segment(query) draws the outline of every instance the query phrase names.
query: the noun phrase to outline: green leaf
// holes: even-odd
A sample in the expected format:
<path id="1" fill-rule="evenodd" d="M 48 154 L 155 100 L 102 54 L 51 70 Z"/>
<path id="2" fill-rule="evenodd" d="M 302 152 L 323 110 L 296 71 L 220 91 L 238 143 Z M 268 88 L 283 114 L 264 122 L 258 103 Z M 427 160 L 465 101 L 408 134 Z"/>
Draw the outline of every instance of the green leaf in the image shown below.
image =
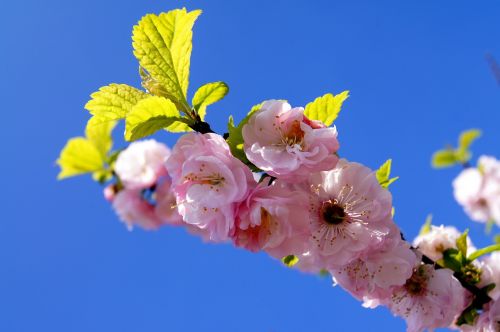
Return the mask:
<path id="1" fill-rule="evenodd" d="M 376 171 L 376 177 L 379 183 L 382 187 L 388 189 L 389 185 L 396 181 L 399 177 L 390 178 L 391 169 L 392 161 L 393 160 L 389 159 Z"/>
<path id="2" fill-rule="evenodd" d="M 432 159 L 432 167 L 437 168 L 443 168 L 453 166 L 458 163 L 457 157 L 455 151 L 450 149 L 446 149 L 444 150 L 440 150 L 434 153 Z"/>
<path id="3" fill-rule="evenodd" d="M 165 96 L 175 103 L 179 109 L 187 113 L 191 112 L 186 100 L 187 90 L 189 81 L 190 61 L 192 46 L 192 28 L 197 18 L 201 13 L 200 9 L 189 12 L 184 8 L 170 11 L 159 15 L 149 14 L 143 17 L 133 29 L 133 35 L 132 35 L 134 54 L 140 63 L 140 66 L 146 70 L 154 81 L 159 83 L 164 89 Z"/>
<path id="4" fill-rule="evenodd" d="M 476 308 L 470 306 L 464 310 L 461 315 L 457 318 L 456 325 L 459 326 L 466 324 L 471 326 L 475 325 L 476 320 L 479 315 Z"/>
<path id="5" fill-rule="evenodd" d="M 136 105 L 138 101 L 147 97 L 148 96 L 145 92 L 125 84 L 110 84 L 110 85 L 102 87 L 96 92 L 90 95 L 92 99 L 84 106 L 94 117 L 100 118 L 93 121 L 106 122 L 110 120 L 114 120 L 123 119 L 132 108 L 132 107 Z"/>
<path id="6" fill-rule="evenodd" d="M 458 149 L 461 150 L 465 150 L 463 151 L 469 150 L 470 147 L 473 142 L 481 136 L 481 131 L 477 129 L 472 129 L 464 131 L 460 135 L 459 140 L 459 144 Z"/>
<path id="7" fill-rule="evenodd" d="M 192 100 L 192 104 L 194 108 L 197 112 L 203 121 L 206 113 L 206 107 L 223 99 L 228 93 L 229 89 L 226 83 L 220 81 L 218 82 L 208 83 L 200 87 L 196 92 Z"/>
<path id="8" fill-rule="evenodd" d="M 94 116 L 87 122 L 86 131 L 85 129 L 87 139 L 96 147 L 101 154 L 104 160 L 108 153 L 112 149 L 113 142 L 111 134 L 117 122 L 114 120 L 109 121 L 101 122 L 99 117 Z"/>
<path id="9" fill-rule="evenodd" d="M 420 230 L 419 235 L 424 235 L 430 232 L 431 231 L 432 221 L 433 217 L 432 214 L 429 214 L 426 218 L 424 225 L 422 226 Z"/>
<path id="10" fill-rule="evenodd" d="M 456 242 L 456 246 L 463 256 L 463 257 L 467 257 L 467 238 L 469 230 L 467 229 L 457 238 Z"/>
<path id="11" fill-rule="evenodd" d="M 500 234 L 496 234 L 498 235 L 495 235 L 494 239 L 495 243 L 500 244 Z"/>
<path id="12" fill-rule="evenodd" d="M 176 122 L 182 122 L 187 123 L 186 119 L 182 118 L 175 105 L 169 100 L 165 98 L 156 96 L 150 96 L 149 98 L 141 100 L 126 117 L 126 122 L 125 139 L 131 141 L 139 139 L 153 134 L 159 130 L 166 129 L 171 126 L 177 126 Z"/>
<path id="13" fill-rule="evenodd" d="M 496 251 L 500 251 L 500 244 L 494 244 L 478 250 L 469 255 L 468 258 L 469 261 L 473 261 L 482 256 L 490 253 Z"/>
<path id="14" fill-rule="evenodd" d="M 448 268 L 456 272 L 460 272 L 461 271 L 464 264 L 464 257 L 460 251 L 456 249 L 452 248 L 448 249 L 443 252 L 443 257 L 444 267 Z"/>
<path id="15" fill-rule="evenodd" d="M 228 130 L 229 136 L 227 142 L 230 148 L 233 155 L 234 156 L 241 161 L 251 168 L 252 171 L 257 172 L 261 170 L 259 169 L 248 160 L 245 153 L 243 149 L 244 143 L 242 132 L 243 126 L 247 123 L 251 116 L 261 108 L 262 104 L 261 102 L 260 104 L 254 105 L 242 121 L 236 127 L 234 124 L 234 120 L 232 116 L 230 116 L 228 124 Z"/>
<path id="16" fill-rule="evenodd" d="M 62 150 L 59 158 L 57 162 L 61 169 L 60 173 L 58 175 L 58 179 L 61 179 L 82 174 L 95 172 L 104 169 L 104 160 L 100 151 L 91 141 L 83 137 L 76 137 L 71 139 L 70 139 Z"/>
<path id="17" fill-rule="evenodd" d="M 341 109 L 342 104 L 348 97 L 350 91 L 345 91 L 335 96 L 329 93 L 328 93 L 321 97 L 316 98 L 314 101 L 306 105 L 304 113 L 309 119 L 322 121 L 326 126 L 330 126 L 334 122 L 338 115 Z"/>
<path id="18" fill-rule="evenodd" d="M 299 259 L 297 256 L 293 255 L 289 255 L 282 258 L 282 263 L 288 267 L 292 267 L 296 264 L 298 263 Z"/>

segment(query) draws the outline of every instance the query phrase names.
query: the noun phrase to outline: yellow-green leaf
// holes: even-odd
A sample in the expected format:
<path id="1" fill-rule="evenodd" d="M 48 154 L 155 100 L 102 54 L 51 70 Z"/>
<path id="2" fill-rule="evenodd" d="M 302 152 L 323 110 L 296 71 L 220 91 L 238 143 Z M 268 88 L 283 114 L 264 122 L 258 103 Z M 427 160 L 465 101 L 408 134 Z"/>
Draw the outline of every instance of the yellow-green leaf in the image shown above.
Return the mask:
<path id="1" fill-rule="evenodd" d="M 228 131 L 229 137 L 227 138 L 227 142 L 230 148 L 233 155 L 244 163 L 248 166 L 254 171 L 261 171 L 248 160 L 245 153 L 243 149 L 244 143 L 242 133 L 243 126 L 247 123 L 253 113 L 257 112 L 261 107 L 262 103 L 254 105 L 242 121 L 236 126 L 235 126 L 233 117 L 231 115 L 228 122 Z"/>
<path id="2" fill-rule="evenodd" d="M 458 162 L 455 151 L 450 149 L 446 149 L 444 150 L 440 150 L 434 153 L 432 157 L 432 167 L 437 168 L 442 168 L 449 167 L 454 165 Z"/>
<path id="3" fill-rule="evenodd" d="M 317 98 L 312 102 L 306 105 L 304 113 L 309 119 L 322 121 L 326 126 L 330 126 L 334 122 L 338 115 L 341 109 L 342 104 L 348 97 L 350 91 L 345 91 L 335 96 L 329 93 Z"/>
<path id="4" fill-rule="evenodd" d="M 457 238 L 456 243 L 456 245 L 457 249 L 461 252 L 464 257 L 467 257 L 467 238 L 469 230 L 467 229 Z"/>
<path id="5" fill-rule="evenodd" d="M 129 141 L 135 140 L 154 134 L 157 130 L 166 129 L 170 126 L 176 126 L 176 122 L 185 122 L 187 119 L 182 118 L 175 105 L 169 100 L 163 97 L 151 96 L 148 98 L 144 99 L 137 103 L 137 104 L 126 117 L 126 122 L 125 139 Z"/>
<path id="6" fill-rule="evenodd" d="M 171 99 L 179 108 L 185 112 L 189 112 L 189 107 L 186 100 L 186 95 L 189 81 L 190 59 L 192 48 L 192 28 L 197 17 L 201 14 L 201 10 L 196 10 L 189 12 L 184 8 L 170 11 L 159 15 L 149 14 L 143 17 L 133 29 L 133 34 L 132 38 L 133 42 L 134 54 L 139 61 L 140 65 L 149 73 L 154 80 L 162 85 L 167 98 Z"/>
<path id="7" fill-rule="evenodd" d="M 113 130 L 116 125 L 117 121 L 113 120 L 107 121 L 101 121 L 101 118 L 94 116 L 87 122 L 86 130 L 85 131 L 87 139 L 95 146 L 104 158 L 112 148 L 113 142 L 111 134 Z"/>
<path id="8" fill-rule="evenodd" d="M 63 149 L 57 162 L 61 169 L 57 179 L 62 179 L 73 176 L 98 171 L 104 168 L 104 160 L 100 152 L 92 142 L 83 137 L 77 137 L 69 140 Z"/>
<path id="9" fill-rule="evenodd" d="M 200 87 L 196 92 L 193 97 L 192 102 L 193 107 L 198 113 L 203 121 L 206 113 L 206 107 L 223 99 L 228 93 L 229 89 L 226 83 L 220 81 L 218 82 L 208 83 Z"/>
<path id="10" fill-rule="evenodd" d="M 473 142 L 478 138 L 481 136 L 481 130 L 475 129 L 471 129 L 465 131 L 460 134 L 459 141 L 459 147 L 457 147 L 461 150 L 468 150 Z"/>
<path id="11" fill-rule="evenodd" d="M 419 235 L 424 235 L 430 232 L 431 231 L 432 221 L 433 217 L 432 214 L 429 214 L 426 218 L 424 225 L 422 226 L 420 230 Z"/>
<path id="12" fill-rule="evenodd" d="M 384 188 L 388 188 L 390 184 L 391 184 L 396 181 L 399 177 L 390 178 L 391 169 L 392 163 L 392 159 L 388 159 L 376 172 L 376 177 L 380 185 Z"/>
<path id="13" fill-rule="evenodd" d="M 126 115 L 138 101 L 148 96 L 145 92 L 125 84 L 110 84 L 110 85 L 102 87 L 96 92 L 91 95 L 91 100 L 84 106 L 94 117 L 99 117 L 102 122 L 113 120 L 123 119 Z"/>

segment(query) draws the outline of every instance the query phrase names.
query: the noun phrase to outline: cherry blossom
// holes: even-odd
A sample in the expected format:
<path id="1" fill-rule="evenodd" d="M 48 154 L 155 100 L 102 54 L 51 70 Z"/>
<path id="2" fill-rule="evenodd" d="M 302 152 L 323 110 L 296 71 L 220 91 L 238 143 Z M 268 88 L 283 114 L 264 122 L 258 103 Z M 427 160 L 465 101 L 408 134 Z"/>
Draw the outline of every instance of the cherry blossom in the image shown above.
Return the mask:
<path id="1" fill-rule="evenodd" d="M 230 232 L 234 226 L 236 210 L 239 203 L 246 199 L 248 193 L 256 184 L 251 172 L 248 167 L 231 155 L 228 145 L 220 135 L 212 134 L 188 133 L 181 137 L 174 147 L 170 156 L 165 163 L 172 180 L 172 189 L 176 196 L 178 210 L 185 223 L 198 227 L 200 235 L 207 241 L 219 242 L 229 240 Z"/>
<path id="2" fill-rule="evenodd" d="M 308 216 L 307 209 L 308 198 L 305 193 L 293 190 L 279 180 L 270 185 L 267 180 L 260 183 L 239 206 L 236 226 L 232 237 L 235 245 L 254 251 L 264 250 L 273 257 L 280 259 L 288 255 L 301 255 L 306 249 L 309 236 L 309 228 L 306 221 Z"/>
<path id="3" fill-rule="evenodd" d="M 441 259 L 444 251 L 451 248 L 456 248 L 456 240 L 460 237 L 461 233 L 453 226 L 443 226 L 445 225 L 437 226 L 431 225 L 430 231 L 415 238 L 413 245 L 418 248 L 420 252 L 435 261 Z M 467 238 L 468 252 L 472 252 L 476 250 L 468 236 Z"/>
<path id="4" fill-rule="evenodd" d="M 341 159 L 334 170 L 313 174 L 309 181 L 311 190 L 309 206 L 309 215 L 311 231 L 310 243 L 313 254 L 317 255 L 320 268 L 329 268 L 340 267 L 358 258 L 364 253 L 381 247 L 387 239 L 400 237 L 399 231 L 391 219 L 392 203 L 391 194 L 380 186 L 373 172 L 363 165 Z"/>
<path id="5" fill-rule="evenodd" d="M 164 163 L 171 151 L 165 145 L 154 140 L 149 140 L 139 141 L 131 143 L 126 149 L 119 154 L 114 169 L 122 183 L 127 189 L 144 189 L 150 187 L 155 184 L 158 178 L 167 174 Z"/>
<path id="6" fill-rule="evenodd" d="M 435 270 L 433 266 L 429 265 L 421 265 L 414 269 L 412 276 L 408 279 L 404 285 L 396 288 L 387 304 L 394 315 L 399 316 L 405 319 L 407 323 L 407 332 L 420 332 L 426 329 L 431 329 L 450 326 L 466 306 L 468 295 L 465 290 L 455 278 L 452 271 L 448 269 L 443 269 Z"/>
<path id="7" fill-rule="evenodd" d="M 304 116 L 304 109 L 300 107 L 292 108 L 287 102 L 278 100 L 271 100 L 263 103 L 259 110 L 251 116 L 247 124 L 243 127 L 244 149 L 249 160 L 262 170 L 273 176 L 295 182 L 305 180 L 311 172 L 331 170 L 336 165 L 338 158 L 335 153 L 339 147 L 337 139 L 337 131 L 335 127 L 329 128 L 319 121 L 311 121 Z"/>

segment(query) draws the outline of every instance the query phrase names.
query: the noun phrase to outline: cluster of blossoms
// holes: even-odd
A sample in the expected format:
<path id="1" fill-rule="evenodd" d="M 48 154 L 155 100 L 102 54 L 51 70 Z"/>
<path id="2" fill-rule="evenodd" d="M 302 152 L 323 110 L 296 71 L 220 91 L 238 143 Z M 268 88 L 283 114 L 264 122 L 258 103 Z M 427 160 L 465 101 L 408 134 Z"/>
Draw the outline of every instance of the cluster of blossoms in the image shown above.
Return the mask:
<path id="1" fill-rule="evenodd" d="M 331 126 L 348 94 L 347 90 L 337 95 L 326 94 L 303 107 L 292 108 L 285 100 L 269 100 L 255 107 L 237 127 L 230 118 L 227 134 L 221 136 L 213 132 L 204 119 L 208 106 L 222 99 L 228 92 L 228 85 L 220 81 L 204 84 L 194 94 L 190 104 L 187 99 L 193 24 L 202 11 L 196 10 L 189 12 L 184 8 L 157 15 L 149 13 L 134 26 L 132 37 L 134 54 L 139 63 L 143 90 L 124 84 L 110 84 L 93 93 L 85 108 L 93 115 L 87 124 L 85 136 L 69 139 L 57 163 L 61 166 L 60 178 L 89 173 L 100 183 L 113 182 L 104 189 L 104 195 L 130 230 L 135 226 L 152 231 L 164 225 L 182 226 L 205 241 L 215 243 L 229 242 L 240 248 L 254 252 L 263 251 L 289 266 L 308 273 L 329 273 L 334 282 L 370 308 L 386 305 L 393 314 L 406 319 L 409 332 L 445 327 L 481 332 L 500 332 L 500 285 L 500 248 L 499 244 L 476 250 L 466 233 L 460 234 L 455 228 L 429 225 L 412 244 L 405 241 L 393 218 L 392 196 L 387 188 L 396 178 L 390 179 L 390 160 L 375 172 L 358 163 L 339 158 L 337 130 Z M 454 182 L 455 195 L 472 219 L 500 225 L 500 162 L 490 157 L 481 157 L 477 168 L 466 168 Z M 122 151 L 111 151 L 113 143 L 111 133 L 118 120 L 125 120 L 125 140 L 132 141 L 146 137 L 161 129 L 173 132 L 186 132 L 171 149 L 154 140 L 135 141 Z M 471 156 L 469 145 L 480 133 L 477 129 L 461 134 L 458 148 L 438 151 L 432 161 L 436 167 L 446 167 L 458 163 L 467 164 Z"/>
<path id="2" fill-rule="evenodd" d="M 120 217 L 128 226 L 137 225 L 146 229 L 155 229 L 164 224 L 182 225 L 208 242 L 231 242 L 236 246 L 255 252 L 263 251 L 275 258 L 293 257 L 299 261 L 293 267 L 305 272 L 329 271 L 335 283 L 363 302 L 365 307 L 387 306 L 396 315 L 406 319 L 409 331 L 451 326 L 473 298 L 448 269 L 436 269 L 435 265 L 422 262 L 422 254 L 439 261 L 444 250 L 453 247 L 459 234 L 455 229 L 433 227 L 431 232 L 416 239 L 414 246 L 403 240 L 392 216 L 392 198 L 390 192 L 379 184 L 374 171 L 360 164 L 337 158 L 338 145 L 336 128 L 306 118 L 303 107 L 292 108 L 284 101 L 271 100 L 262 104 L 243 127 L 244 151 L 248 160 L 265 173 L 253 173 L 247 165 L 233 156 L 225 138 L 214 133 L 188 133 L 181 137 L 171 151 L 160 143 L 151 140 L 134 142 L 118 156 L 115 167 L 118 183 L 107 187 L 105 193 Z M 493 324 L 490 316 L 498 312 L 494 304 L 481 317 L 480 325 Z M 484 262 L 491 279 L 500 277 L 494 262 L 497 256 L 491 256 L 492 263 Z"/>
<path id="3" fill-rule="evenodd" d="M 500 226 L 500 161 L 490 156 L 481 156 L 478 161 L 478 167 L 469 167 L 463 170 L 453 182 L 454 191 L 454 195 L 457 201 L 461 204 L 468 215 L 473 221 L 488 223 L 495 223 Z"/>

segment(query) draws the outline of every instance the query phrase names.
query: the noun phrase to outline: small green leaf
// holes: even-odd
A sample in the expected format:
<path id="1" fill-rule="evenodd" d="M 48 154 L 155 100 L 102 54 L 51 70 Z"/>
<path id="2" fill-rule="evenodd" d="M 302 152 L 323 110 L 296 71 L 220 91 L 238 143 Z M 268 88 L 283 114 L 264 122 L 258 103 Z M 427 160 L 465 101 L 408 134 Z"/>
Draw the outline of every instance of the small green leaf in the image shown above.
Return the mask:
<path id="1" fill-rule="evenodd" d="M 456 242 L 456 246 L 463 256 L 463 257 L 467 257 L 467 238 L 469 230 L 467 229 L 457 238 Z"/>
<path id="2" fill-rule="evenodd" d="M 500 244 L 500 234 L 497 234 L 494 238 L 495 243 Z"/>
<path id="3" fill-rule="evenodd" d="M 495 283 L 491 283 L 481 288 L 481 290 L 483 290 L 487 293 L 491 292 L 492 290 L 496 288 L 496 284 Z"/>
<path id="4" fill-rule="evenodd" d="M 470 147 L 473 142 L 481 136 L 481 131 L 477 129 L 471 129 L 461 133 L 459 139 L 459 144 L 458 149 L 461 150 L 469 150 Z"/>
<path id="5" fill-rule="evenodd" d="M 393 160 L 389 159 L 376 171 L 376 177 L 379 183 L 382 187 L 388 189 L 389 185 L 396 181 L 399 177 L 390 178 L 391 169 L 392 161 Z"/>
<path id="6" fill-rule="evenodd" d="M 424 235 L 430 232 L 431 231 L 432 221 L 433 217 L 432 214 L 429 214 L 426 218 L 424 225 L 422 226 L 420 230 L 419 235 Z"/>
<path id="7" fill-rule="evenodd" d="M 446 150 L 440 150 L 434 153 L 432 159 L 432 167 L 437 168 L 441 168 L 450 167 L 456 165 L 458 162 L 456 154 L 454 150 L 448 149 L 444 149 Z"/>
<path id="8" fill-rule="evenodd" d="M 469 255 L 468 258 L 469 261 L 473 261 L 482 256 L 493 252 L 496 251 L 500 251 L 500 244 L 494 244 L 478 250 Z"/>
<path id="9" fill-rule="evenodd" d="M 293 255 L 289 255 L 282 258 L 282 263 L 288 267 L 292 267 L 296 264 L 298 263 L 299 259 L 297 256 Z"/>
<path id="10" fill-rule="evenodd" d="M 145 92 L 125 84 L 110 84 L 110 85 L 102 87 L 96 92 L 91 95 L 91 100 L 84 107 L 95 117 L 99 118 L 101 122 L 106 122 L 110 120 L 116 120 L 125 118 L 126 114 L 136 105 L 138 101 L 148 96 Z"/>
<path id="11" fill-rule="evenodd" d="M 154 134 L 157 130 L 166 129 L 172 126 L 177 126 L 176 122 L 182 122 L 187 123 L 187 120 L 181 116 L 175 105 L 169 100 L 165 98 L 156 96 L 150 96 L 149 98 L 141 100 L 126 117 L 126 122 L 125 139 L 129 141 L 135 140 Z"/>
<path id="12" fill-rule="evenodd" d="M 203 121 L 206 113 L 206 107 L 223 99 L 228 93 L 229 89 L 226 83 L 218 81 L 218 82 L 208 83 L 200 87 L 196 92 L 192 100 L 192 104 L 194 108 L 198 113 L 201 119 Z"/>
<path id="13" fill-rule="evenodd" d="M 472 326 L 474 325 L 476 320 L 479 315 L 476 308 L 469 306 L 470 307 L 466 308 L 458 318 L 455 325 L 459 326 L 464 325 L 468 325 Z"/>
<path id="14" fill-rule="evenodd" d="M 230 148 L 233 155 L 234 156 L 241 161 L 251 168 L 252 171 L 257 172 L 261 170 L 259 169 L 248 160 L 245 153 L 243 149 L 244 143 L 242 132 L 243 126 L 247 123 L 251 116 L 261 108 L 262 104 L 262 103 L 254 105 L 243 120 L 236 127 L 234 124 L 234 120 L 231 115 L 228 122 L 228 130 L 229 136 L 227 142 Z"/>
<path id="15" fill-rule="evenodd" d="M 443 252 L 443 257 L 444 267 L 448 268 L 456 272 L 460 272 L 462 269 L 464 261 L 464 257 L 460 251 L 456 249 L 452 248 L 448 249 Z"/>
<path id="16" fill-rule="evenodd" d="M 306 117 L 312 120 L 318 120 L 323 122 L 326 126 L 330 126 L 334 122 L 338 115 L 341 109 L 343 102 L 347 99 L 349 95 L 349 91 L 345 91 L 335 96 L 333 94 L 329 93 L 317 98 L 312 102 L 306 105 L 304 113 Z"/>
<path id="17" fill-rule="evenodd" d="M 91 141 L 83 137 L 77 137 L 69 140 L 63 149 L 57 162 L 61 169 L 60 173 L 58 175 L 58 179 L 61 179 L 82 174 L 95 172 L 104 169 L 104 161 L 101 153 Z"/>
<path id="18" fill-rule="evenodd" d="M 165 96 L 175 103 L 179 109 L 185 112 L 190 112 L 190 108 L 186 100 L 186 95 L 189 81 L 190 61 L 192 46 L 192 28 L 197 17 L 201 14 L 201 10 L 196 10 L 189 12 L 184 8 L 170 11 L 159 15 L 149 14 L 143 17 L 134 28 L 132 38 L 133 42 L 134 54 L 139 61 L 141 67 L 145 69 L 149 74 L 154 82 L 158 82 L 164 89 Z"/>
<path id="19" fill-rule="evenodd" d="M 495 224 L 495 220 L 491 219 L 490 220 L 489 219 L 485 225 L 485 232 L 488 236 L 491 233 L 492 229 Z"/>

